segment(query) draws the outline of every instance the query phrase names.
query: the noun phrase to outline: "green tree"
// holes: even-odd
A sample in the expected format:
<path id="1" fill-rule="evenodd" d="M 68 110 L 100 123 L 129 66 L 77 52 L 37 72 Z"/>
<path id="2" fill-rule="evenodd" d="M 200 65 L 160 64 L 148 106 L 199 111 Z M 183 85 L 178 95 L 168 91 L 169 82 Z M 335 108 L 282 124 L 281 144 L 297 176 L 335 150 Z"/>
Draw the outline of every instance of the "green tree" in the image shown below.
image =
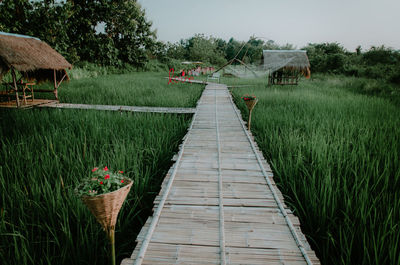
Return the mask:
<path id="1" fill-rule="evenodd" d="M 5 0 L 0 2 L 0 30 L 8 32 L 36 36 L 48 43 L 73 63 L 81 60 L 109 65 L 120 66 L 124 63 L 132 64 L 138 67 L 142 67 L 148 59 L 146 50 L 151 50 L 156 41 L 155 32 L 151 31 L 151 22 L 146 19 L 145 12 L 135 0 L 120 0 L 116 1 L 106 0 L 68 0 L 64 1 L 50 0 L 35 1 L 21 0 Z M 100 32 L 95 28 L 100 25 L 105 25 L 105 32 Z"/>
<path id="2" fill-rule="evenodd" d="M 148 61 L 146 50 L 147 49 L 151 50 L 156 42 L 156 36 L 155 32 L 151 30 L 152 23 L 146 19 L 145 12 L 137 1 L 133 0 L 124 0 L 114 1 L 102 0 L 101 3 L 101 14 L 104 14 L 101 18 L 105 25 L 105 33 L 113 42 L 118 52 L 118 62 L 124 62 L 132 64 L 138 67 L 142 67 Z"/>

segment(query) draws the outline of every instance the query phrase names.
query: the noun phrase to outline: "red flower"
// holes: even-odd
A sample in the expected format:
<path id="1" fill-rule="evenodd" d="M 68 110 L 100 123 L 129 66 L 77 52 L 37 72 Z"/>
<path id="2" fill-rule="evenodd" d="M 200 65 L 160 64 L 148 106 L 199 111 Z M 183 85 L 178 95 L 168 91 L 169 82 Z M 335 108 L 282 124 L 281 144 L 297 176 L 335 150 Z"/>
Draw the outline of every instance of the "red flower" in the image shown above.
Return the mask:
<path id="1" fill-rule="evenodd" d="M 100 181 L 100 184 L 103 184 L 103 181 Z"/>
<path id="2" fill-rule="evenodd" d="M 103 170 L 106 171 L 108 171 L 108 167 L 106 165 Z"/>
<path id="3" fill-rule="evenodd" d="M 124 171 L 119 171 L 117 172 L 122 174 L 123 172 Z"/>
<path id="4" fill-rule="evenodd" d="M 110 177 L 110 175 L 108 174 L 106 175 L 105 175 L 104 179 L 109 179 Z"/>
<path id="5" fill-rule="evenodd" d="M 94 172 L 99 168 L 96 167 L 92 169 L 92 172 Z"/>
<path id="6" fill-rule="evenodd" d="M 121 180 L 121 183 L 124 183 L 124 180 Z"/>

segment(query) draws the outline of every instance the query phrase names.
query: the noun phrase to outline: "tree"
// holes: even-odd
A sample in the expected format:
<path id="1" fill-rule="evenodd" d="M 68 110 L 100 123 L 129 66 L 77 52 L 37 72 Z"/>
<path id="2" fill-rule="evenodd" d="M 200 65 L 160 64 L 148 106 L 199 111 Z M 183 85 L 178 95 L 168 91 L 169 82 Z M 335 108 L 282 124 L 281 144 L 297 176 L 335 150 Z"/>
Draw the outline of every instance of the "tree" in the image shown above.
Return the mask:
<path id="1" fill-rule="evenodd" d="M 34 36 L 40 38 L 48 43 L 73 63 L 81 60 L 110 65 L 120 66 L 124 63 L 129 63 L 139 67 L 143 66 L 148 59 L 146 49 L 151 49 L 155 42 L 155 32 L 151 31 L 151 23 L 145 18 L 145 12 L 135 0 L 120 0 L 116 1 L 106 0 L 68 0 L 64 1 L 50 0 L 33 1 L 23 0 L 5 0 L 0 2 L 0 30 L 12 33 L 16 33 Z M 95 27 L 101 24 L 105 24 L 105 33 L 98 32 Z"/>
<path id="2" fill-rule="evenodd" d="M 312 72 L 324 72 L 341 73 L 344 71 L 344 67 L 346 62 L 346 52 L 344 48 L 340 44 L 336 43 L 324 43 L 320 44 L 309 44 L 305 47 L 310 63 Z"/>
<path id="3" fill-rule="evenodd" d="M 111 39 L 119 52 L 118 56 L 119 60 L 141 67 L 146 63 L 147 59 L 146 49 L 152 49 L 156 42 L 156 37 L 155 32 L 151 30 L 152 23 L 146 20 L 145 12 L 137 1 L 133 0 L 126 0 L 112 1 L 104 0 L 99 2 L 101 2 L 102 20 L 105 24 L 105 30 L 107 37 Z"/>

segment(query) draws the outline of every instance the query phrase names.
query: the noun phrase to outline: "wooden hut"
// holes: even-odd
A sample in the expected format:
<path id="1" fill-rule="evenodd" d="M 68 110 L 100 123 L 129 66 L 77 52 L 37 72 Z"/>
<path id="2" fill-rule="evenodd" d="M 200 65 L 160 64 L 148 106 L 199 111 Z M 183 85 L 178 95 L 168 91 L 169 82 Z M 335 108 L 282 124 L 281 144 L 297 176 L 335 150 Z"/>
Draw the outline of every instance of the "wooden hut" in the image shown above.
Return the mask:
<path id="1" fill-rule="evenodd" d="M 54 83 L 54 90 L 35 90 L 35 92 L 52 92 L 58 101 L 58 88 L 63 80 L 70 80 L 65 69 L 71 69 L 72 65 L 61 55 L 53 49 L 46 43 L 36 38 L 22 35 L 0 32 L 0 82 L 6 73 L 11 72 L 12 82 L 1 82 L 5 88 L 0 91 L 0 94 L 9 98 L 15 96 L 16 106 L 18 107 L 22 106 L 20 100 L 23 99 L 22 104 L 26 104 L 27 97 L 34 101 L 33 90 L 34 92 L 34 85 L 43 81 L 50 81 Z"/>
<path id="2" fill-rule="evenodd" d="M 280 85 L 297 85 L 299 79 L 303 74 L 306 78 L 310 78 L 310 64 L 305 50 L 263 50 L 262 62 L 263 68 L 269 72 L 268 77 L 268 84 L 273 85 L 277 84 Z"/>

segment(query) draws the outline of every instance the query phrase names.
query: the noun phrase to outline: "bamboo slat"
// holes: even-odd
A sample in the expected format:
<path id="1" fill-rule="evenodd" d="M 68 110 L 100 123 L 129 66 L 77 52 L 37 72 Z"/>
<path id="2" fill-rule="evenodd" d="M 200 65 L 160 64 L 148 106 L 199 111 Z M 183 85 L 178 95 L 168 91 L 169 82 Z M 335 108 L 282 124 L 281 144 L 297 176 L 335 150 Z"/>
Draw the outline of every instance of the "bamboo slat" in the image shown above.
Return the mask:
<path id="1" fill-rule="evenodd" d="M 143 112 L 166 113 L 174 113 L 183 114 L 187 113 L 190 114 L 195 113 L 196 109 L 194 108 L 177 108 L 155 107 L 150 107 L 130 106 L 108 105 L 100 105 L 82 104 L 60 103 L 54 103 L 40 105 L 37 107 L 53 108 L 76 109 L 83 109 L 106 110 L 110 111 L 133 112 Z"/>
<path id="2" fill-rule="evenodd" d="M 226 85 L 207 85 L 198 103 L 196 113 L 190 129 L 184 139 L 179 155 L 173 158 L 175 163 L 166 175 L 159 194 L 154 201 L 154 210 L 161 214 L 156 219 L 150 217 L 137 238 L 137 245 L 130 258 L 123 260 L 122 265 L 143 264 L 308 264 L 319 264 L 319 261 L 310 247 L 301 231 L 299 221 L 284 203 L 284 198 L 276 186 L 271 169 L 256 145 L 252 136 L 244 129 L 242 120 L 231 100 Z M 139 253 L 144 253 L 143 259 L 137 260 Z M 148 229 L 155 226 L 153 231 Z M 297 241 L 293 234 L 297 235 Z"/>

